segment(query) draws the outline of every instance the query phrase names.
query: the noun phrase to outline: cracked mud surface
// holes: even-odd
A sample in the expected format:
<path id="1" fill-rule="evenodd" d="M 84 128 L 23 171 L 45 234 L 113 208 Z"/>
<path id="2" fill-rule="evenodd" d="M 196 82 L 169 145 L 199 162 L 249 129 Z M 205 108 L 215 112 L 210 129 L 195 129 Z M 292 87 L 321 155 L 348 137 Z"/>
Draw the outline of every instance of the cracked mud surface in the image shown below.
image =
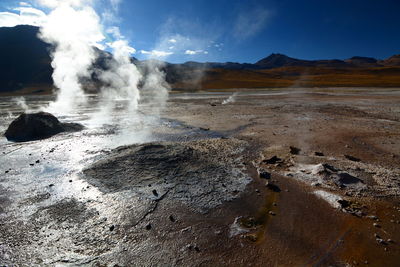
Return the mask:
<path id="1" fill-rule="evenodd" d="M 236 94 L 236 102 L 225 105 L 220 104 L 231 94 L 173 94 L 167 109 L 162 115 L 167 121 L 156 132 L 148 143 L 112 148 L 102 148 L 108 133 L 87 132 L 57 136 L 48 140 L 21 145 L 2 142 L 3 153 L 0 163 L 2 175 L 0 179 L 0 265 L 43 266 L 313 266 L 396 266 L 400 259 L 400 170 L 400 121 L 400 92 L 375 89 L 354 92 L 343 90 L 275 93 L 261 91 Z"/>

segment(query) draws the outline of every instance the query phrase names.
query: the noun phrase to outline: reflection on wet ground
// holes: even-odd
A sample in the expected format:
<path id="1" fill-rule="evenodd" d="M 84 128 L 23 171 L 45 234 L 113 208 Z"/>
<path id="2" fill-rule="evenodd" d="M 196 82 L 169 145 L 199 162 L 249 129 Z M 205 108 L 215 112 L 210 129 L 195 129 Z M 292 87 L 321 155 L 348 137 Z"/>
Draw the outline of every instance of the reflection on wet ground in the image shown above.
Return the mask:
<path id="1" fill-rule="evenodd" d="M 399 262 L 400 214 L 397 179 L 397 143 L 398 115 L 396 107 L 397 91 L 385 91 L 378 94 L 374 91 L 359 92 L 248 91 L 235 94 L 235 102 L 221 105 L 232 93 L 173 94 L 165 112 L 159 115 L 144 105 L 135 116 L 114 110 L 110 120 L 92 119 L 96 111 L 96 96 L 89 96 L 90 104 L 69 115 L 56 114 L 62 121 L 83 123 L 87 129 L 74 133 L 63 133 L 44 140 L 24 143 L 12 143 L 0 138 L 0 265 L 123 266 L 139 265 L 198 266 L 278 266 L 349 266 L 353 265 L 394 266 Z M 4 97 L 0 101 L 0 131 L 4 132 L 8 125 L 22 110 L 13 99 Z M 25 97 L 29 110 L 35 110 L 51 101 L 49 96 Z M 376 128 L 384 129 L 388 140 L 370 141 L 382 135 Z M 295 155 L 291 147 L 301 148 Z M 355 162 L 344 155 L 360 159 Z M 279 161 L 268 161 L 276 155 Z"/>

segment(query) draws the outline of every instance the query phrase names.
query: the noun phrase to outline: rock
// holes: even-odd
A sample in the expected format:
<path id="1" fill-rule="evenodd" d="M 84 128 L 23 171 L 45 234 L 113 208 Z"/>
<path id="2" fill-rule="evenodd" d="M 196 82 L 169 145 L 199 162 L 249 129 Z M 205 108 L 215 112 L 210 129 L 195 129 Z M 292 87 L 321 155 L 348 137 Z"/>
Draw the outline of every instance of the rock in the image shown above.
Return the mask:
<path id="1" fill-rule="evenodd" d="M 158 193 L 155 189 L 153 190 L 152 191 L 153 195 L 156 197 L 160 196 L 159 195 Z"/>
<path id="2" fill-rule="evenodd" d="M 300 152 L 302 150 L 296 147 L 290 146 L 290 153 L 294 155 L 298 155 Z"/>
<path id="3" fill-rule="evenodd" d="M 380 225 L 377 223 L 373 223 L 373 226 L 379 228 L 380 228 Z"/>
<path id="4" fill-rule="evenodd" d="M 271 190 L 275 192 L 281 192 L 281 190 L 277 185 L 273 184 L 270 182 L 266 182 L 266 187 Z"/>
<path id="5" fill-rule="evenodd" d="M 145 229 L 147 230 L 151 230 L 152 227 L 150 223 L 146 225 Z"/>
<path id="6" fill-rule="evenodd" d="M 324 156 L 324 153 L 320 152 L 314 152 L 314 155 L 317 156 Z"/>
<path id="7" fill-rule="evenodd" d="M 280 162 L 283 160 L 277 157 L 278 156 L 274 156 L 269 159 L 263 160 L 263 163 L 270 164 L 274 164 L 278 162 Z"/>
<path id="8" fill-rule="evenodd" d="M 175 222 L 176 221 L 174 217 L 172 216 L 174 215 L 170 215 L 169 218 L 169 219 L 171 222 Z"/>
<path id="9" fill-rule="evenodd" d="M 271 174 L 269 172 L 262 170 L 260 170 L 259 173 L 259 177 L 265 179 L 269 179 L 271 178 Z"/>
<path id="10" fill-rule="evenodd" d="M 115 228 L 114 224 L 113 226 L 112 224 L 109 228 L 110 231 L 113 231 Z"/>
<path id="11" fill-rule="evenodd" d="M 274 216 L 276 215 L 276 213 L 272 211 L 269 211 L 269 215 Z"/>
<path id="12" fill-rule="evenodd" d="M 43 112 L 29 114 L 23 113 L 16 119 L 11 123 L 5 133 L 5 137 L 10 141 L 23 142 L 44 139 L 52 136 L 62 132 L 80 131 L 84 128 L 81 124 L 73 123 L 62 123 L 53 115 L 49 113 Z"/>
<path id="13" fill-rule="evenodd" d="M 357 162 L 362 161 L 358 158 L 354 157 L 350 155 L 344 155 L 345 158 L 349 160 Z"/>
<path id="14" fill-rule="evenodd" d="M 343 207 L 344 209 L 349 207 L 351 204 L 351 202 L 347 200 L 341 199 L 337 201 L 340 205 L 342 209 Z"/>

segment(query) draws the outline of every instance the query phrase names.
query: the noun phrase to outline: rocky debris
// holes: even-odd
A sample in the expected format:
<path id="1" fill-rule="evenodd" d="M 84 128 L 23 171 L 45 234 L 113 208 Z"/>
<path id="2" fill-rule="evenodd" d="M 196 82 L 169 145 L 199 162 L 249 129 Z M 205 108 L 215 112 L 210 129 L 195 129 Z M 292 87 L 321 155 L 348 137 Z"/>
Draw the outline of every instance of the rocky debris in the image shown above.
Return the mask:
<path id="1" fill-rule="evenodd" d="M 293 146 L 290 146 L 290 154 L 294 155 L 298 155 L 300 153 L 301 149 Z"/>
<path id="2" fill-rule="evenodd" d="M 316 156 L 320 156 L 320 157 L 324 156 L 324 153 L 320 152 L 314 152 L 315 157 Z"/>
<path id="3" fill-rule="evenodd" d="M 20 142 L 24 142 L 43 139 L 47 138 L 62 132 L 68 132 L 79 131 L 84 128 L 81 124 L 73 123 L 62 123 L 53 115 L 49 113 L 43 112 L 29 114 L 23 113 L 16 119 L 11 123 L 5 133 L 5 137 L 10 141 Z"/>
<path id="4" fill-rule="evenodd" d="M 364 181 L 363 180 L 348 173 L 340 170 L 331 165 L 325 163 L 323 164 L 319 164 L 314 167 L 310 173 L 316 175 L 320 175 L 324 181 L 334 184 L 340 188 L 344 188 L 348 187 L 352 188 L 361 187 L 365 187 Z"/>
<path id="5" fill-rule="evenodd" d="M 345 158 L 351 161 L 358 162 L 362 161 L 360 159 L 350 155 L 344 155 Z"/>

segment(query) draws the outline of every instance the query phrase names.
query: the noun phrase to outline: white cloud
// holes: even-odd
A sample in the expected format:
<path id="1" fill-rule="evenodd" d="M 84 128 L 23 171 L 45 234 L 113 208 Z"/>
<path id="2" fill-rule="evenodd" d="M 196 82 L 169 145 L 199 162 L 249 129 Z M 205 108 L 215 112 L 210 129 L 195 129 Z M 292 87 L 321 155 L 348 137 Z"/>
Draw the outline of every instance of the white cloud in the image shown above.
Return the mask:
<path id="1" fill-rule="evenodd" d="M 93 0 L 36 0 L 36 1 L 39 5 L 44 6 L 50 8 L 54 8 L 59 7 L 63 5 L 66 5 L 74 7 L 81 7 L 87 5 L 91 5 L 93 2 Z"/>
<path id="2" fill-rule="evenodd" d="M 0 27 L 13 27 L 17 25 L 29 25 L 40 26 L 44 24 L 47 18 L 46 14 L 40 10 L 30 7 L 25 7 L 27 6 L 23 7 L 19 7 L 14 9 L 14 10 L 19 12 L 20 13 L 4 12 L 0 12 Z"/>
<path id="3" fill-rule="evenodd" d="M 119 40 L 111 43 L 107 43 L 107 45 L 115 51 L 119 51 L 121 54 L 126 55 L 130 55 L 136 53 L 136 51 L 133 47 L 129 46 L 128 42 L 125 40 Z"/>
<path id="4" fill-rule="evenodd" d="M 29 7 L 32 5 L 26 2 L 19 2 L 20 7 L 21 6 Z"/>
<path id="5" fill-rule="evenodd" d="M 177 41 L 178 40 L 171 38 L 173 39 L 169 39 L 168 42 L 172 43 L 176 43 Z"/>
<path id="6" fill-rule="evenodd" d="M 112 27 L 107 28 L 106 32 L 113 35 L 114 38 L 119 39 L 123 39 L 125 38 L 121 33 L 119 28 L 114 26 Z"/>
<path id="7" fill-rule="evenodd" d="M 119 6 L 122 0 L 110 0 L 110 3 L 115 12 L 118 12 Z"/>
<path id="8" fill-rule="evenodd" d="M 271 15 L 271 12 L 266 9 L 262 8 L 257 8 L 252 10 L 244 12 L 238 15 L 235 24 L 233 31 L 234 37 L 240 40 L 244 40 L 253 36 L 260 32 L 265 26 L 267 22 Z"/>
<path id="9" fill-rule="evenodd" d="M 189 55 L 205 54 L 208 54 L 208 51 L 200 50 L 186 50 L 184 54 Z"/>
<path id="10" fill-rule="evenodd" d="M 146 55 L 150 55 L 152 57 L 160 58 L 168 56 L 173 54 L 173 52 L 169 52 L 157 50 L 145 51 L 147 50 L 141 50 L 140 53 Z"/>

